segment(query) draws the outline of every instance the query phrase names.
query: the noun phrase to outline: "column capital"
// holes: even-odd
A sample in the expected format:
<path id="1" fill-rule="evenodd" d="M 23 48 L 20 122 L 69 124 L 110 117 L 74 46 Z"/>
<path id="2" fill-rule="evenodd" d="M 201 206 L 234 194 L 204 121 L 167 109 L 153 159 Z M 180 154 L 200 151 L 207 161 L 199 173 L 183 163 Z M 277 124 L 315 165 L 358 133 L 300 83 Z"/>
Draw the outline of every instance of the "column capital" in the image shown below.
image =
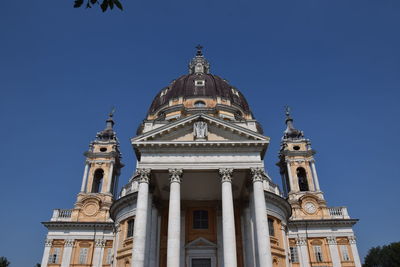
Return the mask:
<path id="1" fill-rule="evenodd" d="M 103 239 L 96 239 L 95 242 L 95 247 L 105 247 L 105 245 L 106 241 Z"/>
<path id="2" fill-rule="evenodd" d="M 140 168 L 136 170 L 136 174 L 139 175 L 138 183 L 149 183 L 150 179 L 150 175 L 151 169 L 144 168 Z"/>
<path id="3" fill-rule="evenodd" d="M 73 247 L 74 243 L 75 240 L 73 239 L 66 239 L 64 243 L 64 247 Z"/>
<path id="4" fill-rule="evenodd" d="M 177 182 L 177 183 L 181 183 L 182 179 L 183 169 L 168 169 L 169 173 L 170 181 L 170 183 Z"/>
<path id="5" fill-rule="evenodd" d="M 221 179 L 222 184 L 224 182 L 232 182 L 232 180 L 233 168 L 221 168 L 220 167 L 219 172 Z"/>
<path id="6" fill-rule="evenodd" d="M 354 236 L 349 236 L 348 239 L 350 244 L 356 244 L 356 237 Z"/>
<path id="7" fill-rule="evenodd" d="M 300 237 L 296 238 L 296 245 L 299 246 L 306 246 L 307 244 L 307 238 L 305 237 Z"/>
<path id="8" fill-rule="evenodd" d="M 328 246 L 329 245 L 335 245 L 337 244 L 336 237 L 332 236 L 328 236 L 327 239 Z"/>
<path id="9" fill-rule="evenodd" d="M 51 247 L 52 245 L 53 240 L 51 239 L 45 239 L 45 247 Z"/>
<path id="10" fill-rule="evenodd" d="M 265 180 L 266 179 L 266 175 L 264 169 L 259 167 L 255 168 L 252 168 L 250 169 L 252 174 L 252 179 L 253 183 L 256 182 L 261 182 Z"/>

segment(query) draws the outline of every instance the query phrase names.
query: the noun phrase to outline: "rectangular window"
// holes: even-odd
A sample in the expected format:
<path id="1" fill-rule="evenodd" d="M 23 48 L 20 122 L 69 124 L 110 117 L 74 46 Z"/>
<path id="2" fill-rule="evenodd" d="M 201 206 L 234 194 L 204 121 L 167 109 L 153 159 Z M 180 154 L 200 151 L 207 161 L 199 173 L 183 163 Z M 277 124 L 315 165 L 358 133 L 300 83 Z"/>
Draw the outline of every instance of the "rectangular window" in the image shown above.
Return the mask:
<path id="1" fill-rule="evenodd" d="M 340 245 L 340 249 L 342 258 L 342 261 L 350 261 L 349 252 L 348 254 L 348 249 L 347 245 Z"/>
<path id="2" fill-rule="evenodd" d="M 298 263 L 299 261 L 298 252 L 297 247 L 290 247 L 290 258 L 292 263 Z"/>
<path id="3" fill-rule="evenodd" d="M 86 264 L 88 255 L 88 248 L 80 248 L 79 260 L 79 264 Z"/>
<path id="4" fill-rule="evenodd" d="M 323 262 L 323 259 L 322 250 L 321 246 L 313 246 L 314 251 L 314 255 L 317 262 Z"/>
<path id="5" fill-rule="evenodd" d="M 191 266 L 192 267 L 211 267 L 211 259 L 209 258 L 199 258 L 197 259 L 192 259 Z"/>
<path id="6" fill-rule="evenodd" d="M 128 238 L 133 236 L 134 226 L 134 220 L 132 219 L 128 221 L 127 232 L 127 238 Z"/>
<path id="7" fill-rule="evenodd" d="M 209 228 L 208 223 L 208 211 L 204 210 L 197 210 L 193 211 L 193 229 L 207 229 Z"/>
<path id="8" fill-rule="evenodd" d="M 112 264 L 113 257 L 112 252 L 112 248 L 108 248 L 107 253 L 106 264 Z"/>
<path id="9" fill-rule="evenodd" d="M 49 263 L 56 264 L 60 261 L 59 260 L 60 252 L 61 248 L 55 248 L 54 247 L 53 252 L 49 257 Z"/>
<path id="10" fill-rule="evenodd" d="M 268 222 L 269 234 L 271 236 L 275 236 L 274 225 L 274 220 L 269 218 L 268 218 Z"/>
<path id="11" fill-rule="evenodd" d="M 205 86 L 205 80 L 195 80 L 195 86 Z"/>

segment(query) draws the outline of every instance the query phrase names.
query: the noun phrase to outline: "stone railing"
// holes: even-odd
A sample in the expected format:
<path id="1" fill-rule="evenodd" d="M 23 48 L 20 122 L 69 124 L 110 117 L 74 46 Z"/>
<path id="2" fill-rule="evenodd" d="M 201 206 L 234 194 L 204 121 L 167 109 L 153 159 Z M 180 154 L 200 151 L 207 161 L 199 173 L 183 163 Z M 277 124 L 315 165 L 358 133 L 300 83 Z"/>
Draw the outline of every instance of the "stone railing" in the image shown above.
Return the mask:
<path id="1" fill-rule="evenodd" d="M 52 221 L 71 221 L 72 209 L 55 209 L 54 211 L 53 209 L 53 214 L 51 220 Z"/>
<path id="2" fill-rule="evenodd" d="M 328 207 L 328 209 L 329 213 L 332 218 L 337 218 L 346 219 L 350 218 L 348 214 L 347 209 L 346 207 Z"/>
<path id="3" fill-rule="evenodd" d="M 138 182 L 135 180 L 131 180 L 128 184 L 123 187 L 120 194 L 120 197 L 124 197 L 124 196 L 138 191 Z"/>

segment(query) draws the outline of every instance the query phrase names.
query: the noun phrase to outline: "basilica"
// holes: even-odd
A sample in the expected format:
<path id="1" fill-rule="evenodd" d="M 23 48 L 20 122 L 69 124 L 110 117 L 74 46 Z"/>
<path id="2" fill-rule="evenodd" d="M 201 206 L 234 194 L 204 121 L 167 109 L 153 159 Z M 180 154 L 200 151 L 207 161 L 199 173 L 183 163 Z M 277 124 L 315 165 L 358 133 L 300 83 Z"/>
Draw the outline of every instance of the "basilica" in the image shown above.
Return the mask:
<path id="1" fill-rule="evenodd" d="M 353 227 L 358 220 L 350 217 L 346 207 L 329 207 L 320 186 L 311 141 L 295 126 L 289 109 L 286 110 L 286 128 L 283 132 L 277 166 L 281 174 L 282 188 L 278 187 L 265 170 L 264 162 L 269 140 L 253 115 L 244 95 L 227 81 L 210 73 L 210 65 L 199 46 L 196 54 L 189 64 L 188 73 L 177 78 L 157 93 L 131 144 L 136 156 L 136 171 L 120 191 L 118 185 L 123 166 L 118 139 L 115 132 L 113 113 L 109 115 L 104 130 L 98 132 L 85 154 L 86 159 L 83 168 L 82 184 L 75 203 L 72 209 L 55 209 L 50 219 L 42 224 L 48 229 L 41 267 L 83 267 L 87 266 L 100 267 L 268 267 L 276 266 L 283 267 L 361 267 Z"/>

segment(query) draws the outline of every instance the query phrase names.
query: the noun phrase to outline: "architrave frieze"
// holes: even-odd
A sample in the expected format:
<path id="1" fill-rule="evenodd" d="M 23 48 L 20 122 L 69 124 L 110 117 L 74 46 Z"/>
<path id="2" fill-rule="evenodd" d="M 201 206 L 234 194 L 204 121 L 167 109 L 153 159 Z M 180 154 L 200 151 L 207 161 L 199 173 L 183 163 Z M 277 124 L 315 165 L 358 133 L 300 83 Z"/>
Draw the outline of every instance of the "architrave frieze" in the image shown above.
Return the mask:
<path id="1" fill-rule="evenodd" d="M 289 228 L 293 226 L 296 227 L 318 226 L 339 226 L 348 225 L 352 226 L 356 224 L 358 221 L 358 219 L 325 219 L 307 220 L 301 219 L 303 220 L 290 220 L 288 223 Z"/>

